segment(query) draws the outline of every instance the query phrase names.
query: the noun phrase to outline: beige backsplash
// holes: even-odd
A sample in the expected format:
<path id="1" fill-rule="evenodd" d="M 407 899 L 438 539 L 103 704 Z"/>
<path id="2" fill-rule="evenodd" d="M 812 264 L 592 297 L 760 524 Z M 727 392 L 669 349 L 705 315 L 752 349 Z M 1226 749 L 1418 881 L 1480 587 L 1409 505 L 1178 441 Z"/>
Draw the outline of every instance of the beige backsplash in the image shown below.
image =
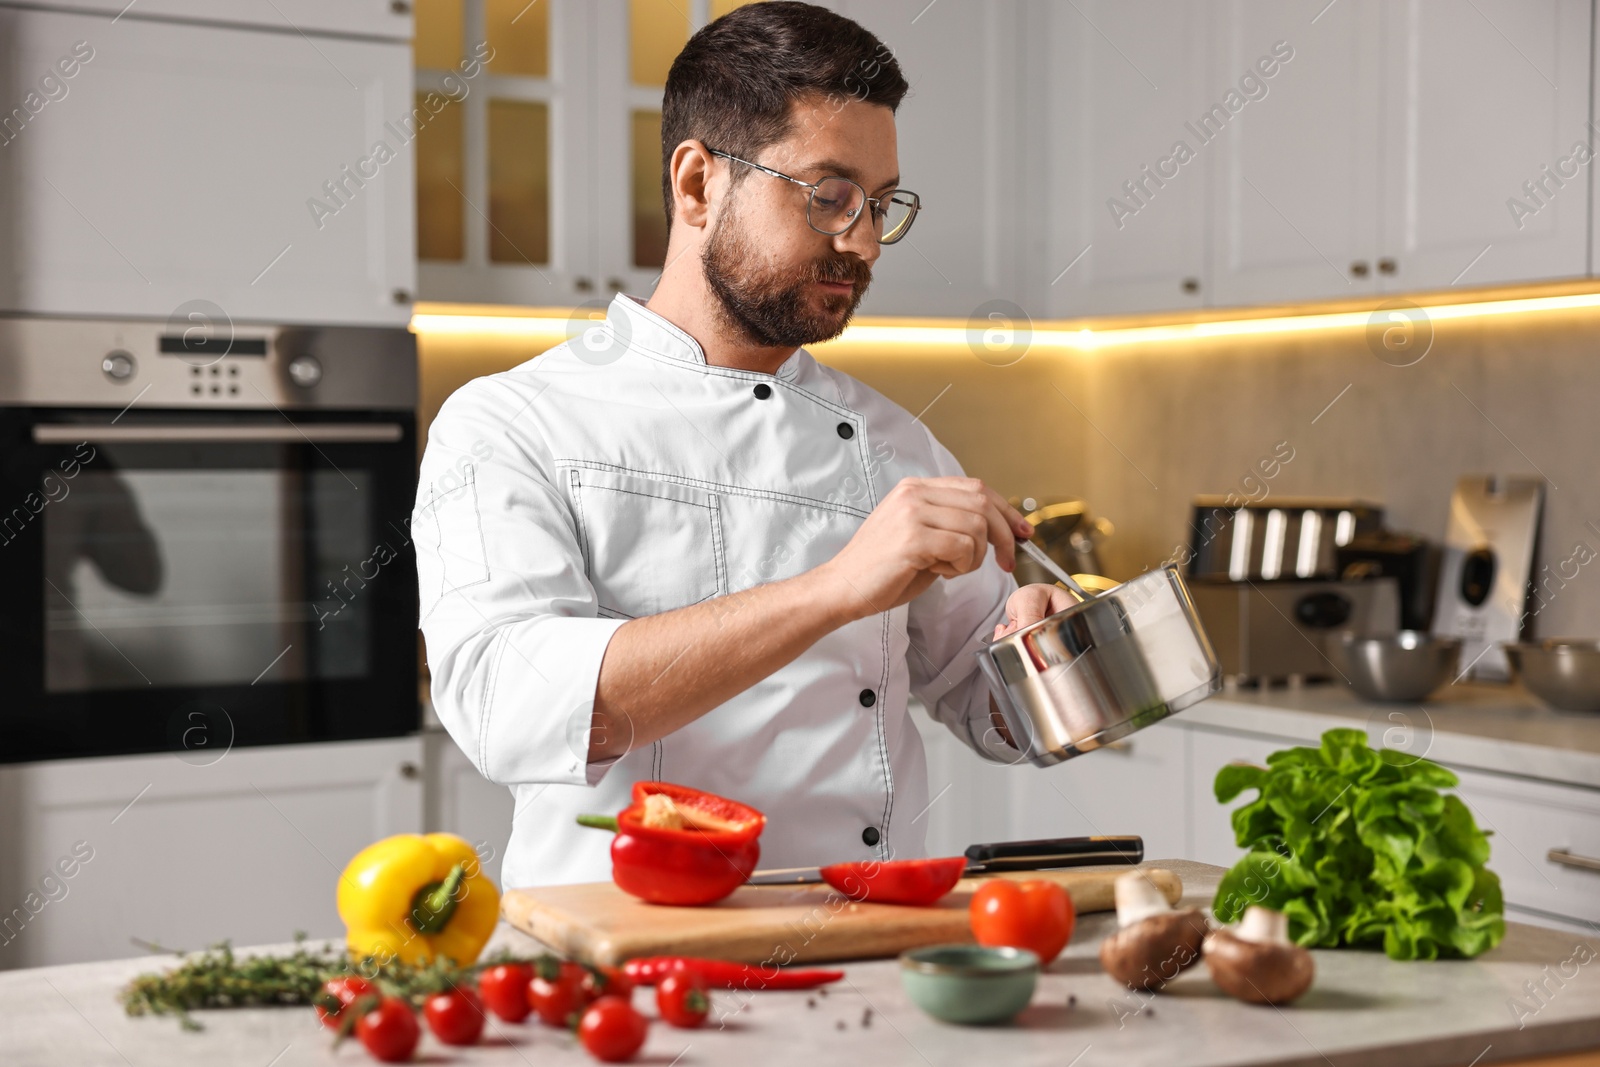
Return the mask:
<path id="1" fill-rule="evenodd" d="M 1540 564 L 1565 560 L 1580 541 L 1600 553 L 1600 360 L 1594 350 L 1600 317 L 1593 312 L 1551 312 L 1437 322 L 1434 343 L 1422 362 L 1401 369 L 1379 361 L 1368 348 L 1364 331 L 1347 329 L 1121 347 L 1086 354 L 1036 348 L 1010 367 L 991 366 L 961 347 L 922 351 L 898 346 L 824 345 L 818 357 L 874 386 L 923 419 L 969 470 L 1008 496 L 1082 497 L 1117 526 L 1103 557 L 1113 577 L 1127 577 L 1168 557 L 1185 541 L 1189 502 L 1198 493 L 1242 492 L 1257 463 L 1286 441 L 1294 455 L 1264 487 L 1272 495 L 1359 497 L 1385 505 L 1390 526 L 1437 539 L 1443 535 L 1453 483 L 1461 473 L 1541 474 L 1548 479 Z M 422 415 L 426 420 L 461 380 L 518 363 L 548 346 L 549 341 L 424 336 L 422 340 Z M 1600 559 L 1561 587 L 1533 620 L 1536 636 L 1600 636 Z"/>

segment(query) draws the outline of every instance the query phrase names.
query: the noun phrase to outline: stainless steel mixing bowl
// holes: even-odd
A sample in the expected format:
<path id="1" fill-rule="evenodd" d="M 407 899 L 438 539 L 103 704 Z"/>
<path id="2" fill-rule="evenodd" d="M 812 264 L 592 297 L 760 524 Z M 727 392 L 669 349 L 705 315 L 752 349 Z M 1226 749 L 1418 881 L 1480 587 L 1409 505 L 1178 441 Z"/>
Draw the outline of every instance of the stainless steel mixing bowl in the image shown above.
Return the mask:
<path id="1" fill-rule="evenodd" d="M 1036 765 L 1049 766 L 1102 746 L 1204 699 L 1221 688 L 1221 668 L 1177 568 L 1170 565 L 1151 571 L 985 646 L 976 653 L 1011 736 L 1023 755 Z"/>
<path id="2" fill-rule="evenodd" d="M 1455 677 L 1458 672 L 1462 640 L 1454 637 L 1433 636 L 1423 632 L 1407 630 L 1392 635 L 1371 637 L 1349 632 L 1334 633 L 1327 641 L 1327 653 L 1338 672 L 1359 695 L 1371 701 L 1408 703 L 1422 700 Z"/>
<path id="3" fill-rule="evenodd" d="M 1507 655 L 1525 687 L 1545 702 L 1558 709 L 1583 712 L 1600 712 L 1600 640 L 1552 638 L 1537 642 L 1527 642 L 1505 645 Z"/>

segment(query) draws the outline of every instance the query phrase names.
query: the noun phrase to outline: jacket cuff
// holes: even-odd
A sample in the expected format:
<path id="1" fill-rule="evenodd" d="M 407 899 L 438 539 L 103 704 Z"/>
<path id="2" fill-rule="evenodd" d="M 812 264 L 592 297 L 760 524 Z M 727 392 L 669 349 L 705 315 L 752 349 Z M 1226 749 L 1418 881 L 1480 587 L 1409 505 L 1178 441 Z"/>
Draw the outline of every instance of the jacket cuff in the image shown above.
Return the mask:
<path id="1" fill-rule="evenodd" d="M 616 759 L 588 763 L 588 750 L 595 691 L 601 662 L 612 635 L 626 620 L 544 616 L 505 626 L 496 650 L 493 671 L 482 708 L 480 765 L 489 779 L 506 784 L 536 782 L 593 786 L 600 781 Z"/>

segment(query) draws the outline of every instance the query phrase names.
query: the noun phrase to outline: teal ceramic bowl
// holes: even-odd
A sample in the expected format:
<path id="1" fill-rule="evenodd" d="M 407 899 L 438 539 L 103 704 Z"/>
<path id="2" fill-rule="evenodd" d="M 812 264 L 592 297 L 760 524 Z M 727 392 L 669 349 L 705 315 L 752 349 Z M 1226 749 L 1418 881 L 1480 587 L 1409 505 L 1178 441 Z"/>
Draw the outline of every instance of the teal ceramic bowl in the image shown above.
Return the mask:
<path id="1" fill-rule="evenodd" d="M 1008 1021 L 1030 1003 L 1041 964 L 1038 955 L 1025 949 L 986 947 L 974 944 L 947 944 L 911 950 L 900 956 L 902 985 L 912 1002 L 936 1019 L 957 1024 L 990 1024 Z"/>

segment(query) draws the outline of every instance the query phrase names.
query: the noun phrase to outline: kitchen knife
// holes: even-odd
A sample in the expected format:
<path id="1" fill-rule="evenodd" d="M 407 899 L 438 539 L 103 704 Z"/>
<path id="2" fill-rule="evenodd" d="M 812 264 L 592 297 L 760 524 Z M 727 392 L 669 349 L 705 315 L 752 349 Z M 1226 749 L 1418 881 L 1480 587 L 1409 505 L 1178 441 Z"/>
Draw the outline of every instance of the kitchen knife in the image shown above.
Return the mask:
<path id="1" fill-rule="evenodd" d="M 969 876 L 1019 870 L 1036 870 L 1108 864 L 1137 864 L 1142 862 L 1144 853 L 1142 838 L 1138 836 L 1094 836 L 1020 841 L 972 845 L 964 853 L 967 863 L 965 874 Z M 822 882 L 818 867 L 758 870 L 748 880 L 748 885 L 802 885 Z"/>

